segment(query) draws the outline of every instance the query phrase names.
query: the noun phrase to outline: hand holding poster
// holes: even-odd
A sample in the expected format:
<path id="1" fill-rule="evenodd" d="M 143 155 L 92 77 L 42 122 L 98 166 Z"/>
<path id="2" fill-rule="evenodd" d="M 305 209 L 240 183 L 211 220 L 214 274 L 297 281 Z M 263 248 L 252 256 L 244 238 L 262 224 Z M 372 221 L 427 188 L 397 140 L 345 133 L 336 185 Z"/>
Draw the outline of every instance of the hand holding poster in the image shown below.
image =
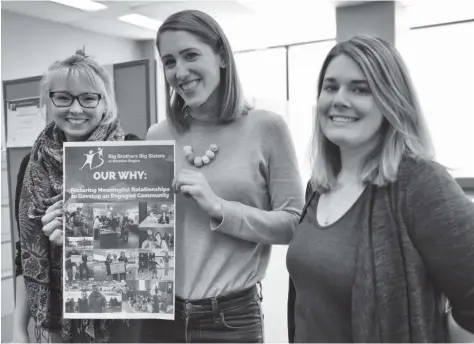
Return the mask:
<path id="1" fill-rule="evenodd" d="M 92 319 L 136 319 L 141 318 L 164 319 L 174 319 L 174 263 L 175 229 L 174 224 L 175 196 L 171 190 L 174 173 L 174 141 L 128 141 L 124 142 L 94 142 L 64 143 L 64 192 L 65 208 L 64 241 L 64 317 Z M 159 217 L 163 221 L 149 221 Z"/>

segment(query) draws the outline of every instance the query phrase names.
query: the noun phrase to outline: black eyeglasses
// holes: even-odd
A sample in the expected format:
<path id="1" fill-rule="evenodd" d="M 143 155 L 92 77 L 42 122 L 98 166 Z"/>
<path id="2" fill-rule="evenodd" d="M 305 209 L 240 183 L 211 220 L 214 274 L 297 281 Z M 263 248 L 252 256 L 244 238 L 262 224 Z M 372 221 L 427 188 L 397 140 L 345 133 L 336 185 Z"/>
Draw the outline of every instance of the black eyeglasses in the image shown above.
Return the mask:
<path id="1" fill-rule="evenodd" d="M 100 94 L 96 93 L 85 93 L 75 96 L 74 96 L 67 92 L 49 92 L 49 96 L 56 107 L 63 108 L 68 107 L 72 105 L 75 99 L 77 99 L 80 105 L 85 108 L 91 109 L 97 107 L 100 101 L 104 97 Z"/>

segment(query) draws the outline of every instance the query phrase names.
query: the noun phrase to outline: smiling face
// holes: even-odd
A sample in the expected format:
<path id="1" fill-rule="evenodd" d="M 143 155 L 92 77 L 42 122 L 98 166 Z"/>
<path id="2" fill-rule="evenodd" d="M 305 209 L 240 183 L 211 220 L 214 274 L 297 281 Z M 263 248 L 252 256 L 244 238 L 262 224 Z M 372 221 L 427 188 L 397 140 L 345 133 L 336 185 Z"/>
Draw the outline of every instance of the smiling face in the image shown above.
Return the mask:
<path id="1" fill-rule="evenodd" d="M 318 114 L 321 128 L 325 136 L 332 142 L 341 148 L 350 149 L 357 149 L 363 147 L 373 148 L 378 143 L 378 135 L 384 118 L 377 106 L 366 79 L 360 67 L 349 57 L 345 55 L 339 55 L 330 62 L 326 71 L 322 88 L 318 101 Z"/>
<path id="2" fill-rule="evenodd" d="M 85 108 L 80 105 L 77 98 L 69 107 L 57 107 L 50 98 L 47 104 L 47 111 L 49 116 L 64 133 L 67 141 L 85 141 L 90 135 L 99 125 L 105 112 L 105 103 L 104 98 L 100 100 L 98 106 L 94 108 Z M 50 92 L 66 92 L 74 96 L 87 93 L 102 93 L 90 85 L 90 84 L 84 76 L 78 75 L 68 77 L 58 74 L 51 79 Z M 86 97 L 83 101 L 88 101 Z"/>
<path id="3" fill-rule="evenodd" d="M 155 237 L 155 239 L 159 242 L 163 241 L 162 240 L 162 237 L 160 233 L 157 233 Z"/>
<path id="4" fill-rule="evenodd" d="M 160 35 L 159 44 L 159 49 L 166 79 L 169 84 L 183 99 L 190 108 L 196 108 L 206 103 L 211 97 L 214 102 L 217 96 L 216 92 L 221 81 L 220 76 L 221 68 L 225 66 L 221 58 L 211 47 L 200 40 L 194 35 L 185 31 L 166 31 Z"/>

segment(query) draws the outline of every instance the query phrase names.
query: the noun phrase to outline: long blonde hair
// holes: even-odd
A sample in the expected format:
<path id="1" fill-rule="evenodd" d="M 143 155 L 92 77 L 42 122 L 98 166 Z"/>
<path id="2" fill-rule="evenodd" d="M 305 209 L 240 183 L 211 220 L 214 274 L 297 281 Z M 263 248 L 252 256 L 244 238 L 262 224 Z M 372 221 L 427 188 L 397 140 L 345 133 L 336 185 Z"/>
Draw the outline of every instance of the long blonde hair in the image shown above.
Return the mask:
<path id="1" fill-rule="evenodd" d="M 40 108 L 44 109 L 48 101 L 51 88 L 51 83 L 56 77 L 75 78 L 81 76 L 85 78 L 90 84 L 94 88 L 104 97 L 106 113 L 104 117 L 106 122 L 111 122 L 117 118 L 117 107 L 115 97 L 114 87 L 111 75 L 107 70 L 90 57 L 85 55 L 84 51 L 78 50 L 75 54 L 67 58 L 55 62 L 49 67 L 47 72 L 43 77 L 40 83 Z"/>
<path id="2" fill-rule="evenodd" d="M 380 143 L 366 158 L 359 173 L 363 182 L 381 186 L 396 180 L 399 165 L 404 155 L 408 155 L 417 159 L 432 160 L 434 155 L 434 149 L 426 122 L 422 113 L 416 93 L 407 68 L 403 59 L 394 46 L 383 39 L 365 36 L 357 36 L 346 41 L 338 43 L 331 49 L 324 61 L 319 75 L 317 96 L 319 100 L 326 71 L 333 58 L 343 54 L 351 58 L 361 69 L 368 83 L 376 105 L 382 113 L 384 118 L 381 130 Z M 311 143 L 310 160 L 312 168 L 311 183 L 314 189 L 320 192 L 327 192 L 335 186 L 337 176 L 341 168 L 341 159 L 339 147 L 327 139 L 322 131 L 320 123 L 320 114 L 316 113 Z"/>

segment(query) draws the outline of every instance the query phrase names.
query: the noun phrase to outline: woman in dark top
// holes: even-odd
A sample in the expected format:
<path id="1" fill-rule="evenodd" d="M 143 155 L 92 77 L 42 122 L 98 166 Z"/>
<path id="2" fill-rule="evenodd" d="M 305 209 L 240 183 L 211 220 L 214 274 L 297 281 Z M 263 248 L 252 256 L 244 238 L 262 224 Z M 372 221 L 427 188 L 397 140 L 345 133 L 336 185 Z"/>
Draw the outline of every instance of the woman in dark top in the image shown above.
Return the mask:
<path id="1" fill-rule="evenodd" d="M 83 280 L 83 279 L 87 280 L 89 279 L 89 275 L 90 273 L 89 268 L 87 264 L 88 260 L 88 256 L 86 252 L 84 250 L 81 256 L 82 260 L 82 262 L 79 268 L 80 274 L 80 279 Z"/>
<path id="2" fill-rule="evenodd" d="M 83 291 L 81 295 L 81 298 L 78 299 L 78 312 L 81 313 L 89 313 L 88 296 L 86 291 Z"/>
<path id="3" fill-rule="evenodd" d="M 105 259 L 104 263 L 106 267 L 106 273 L 109 281 L 110 279 L 111 281 L 111 270 L 110 265 L 112 261 L 111 254 L 107 254 L 106 261 Z"/>
<path id="4" fill-rule="evenodd" d="M 170 222 L 169 216 L 168 216 L 166 212 L 162 212 L 162 213 L 158 221 L 159 224 L 169 224 Z"/>
<path id="5" fill-rule="evenodd" d="M 291 277 L 288 311 L 289 342 L 442 342 L 448 339 L 444 295 L 451 301 L 454 320 L 466 330 L 474 332 L 474 206 L 443 167 L 433 161 L 433 151 L 428 131 L 404 62 L 395 48 L 381 38 L 355 37 L 335 46 L 324 61 L 318 83 L 318 106 L 313 141 L 313 170 L 306 194 L 306 205 L 299 225 L 287 253 L 287 266 Z"/>
<path id="6" fill-rule="evenodd" d="M 41 102 L 46 106 L 48 117 L 53 119 L 40 134 L 34 145 L 28 161 L 23 163 L 24 177 L 19 179 L 20 196 L 16 205 L 20 236 L 20 246 L 18 263 L 22 264 L 23 284 L 17 284 L 17 302 L 14 321 L 14 338 L 24 341 L 28 336 L 26 327 L 31 316 L 35 322 L 36 341 L 74 340 L 74 336 L 79 333 L 82 341 L 110 340 L 108 330 L 115 323 L 103 321 L 99 331 L 94 331 L 94 322 L 61 320 L 62 284 L 59 277 L 62 264 L 62 225 L 57 219 L 61 212 L 62 162 L 62 142 L 74 140 L 104 141 L 109 140 L 123 140 L 125 136 L 116 115 L 116 108 L 113 92 L 113 83 L 108 72 L 79 50 L 72 57 L 53 63 L 41 83 Z M 51 221 L 46 221 L 47 216 Z"/>

